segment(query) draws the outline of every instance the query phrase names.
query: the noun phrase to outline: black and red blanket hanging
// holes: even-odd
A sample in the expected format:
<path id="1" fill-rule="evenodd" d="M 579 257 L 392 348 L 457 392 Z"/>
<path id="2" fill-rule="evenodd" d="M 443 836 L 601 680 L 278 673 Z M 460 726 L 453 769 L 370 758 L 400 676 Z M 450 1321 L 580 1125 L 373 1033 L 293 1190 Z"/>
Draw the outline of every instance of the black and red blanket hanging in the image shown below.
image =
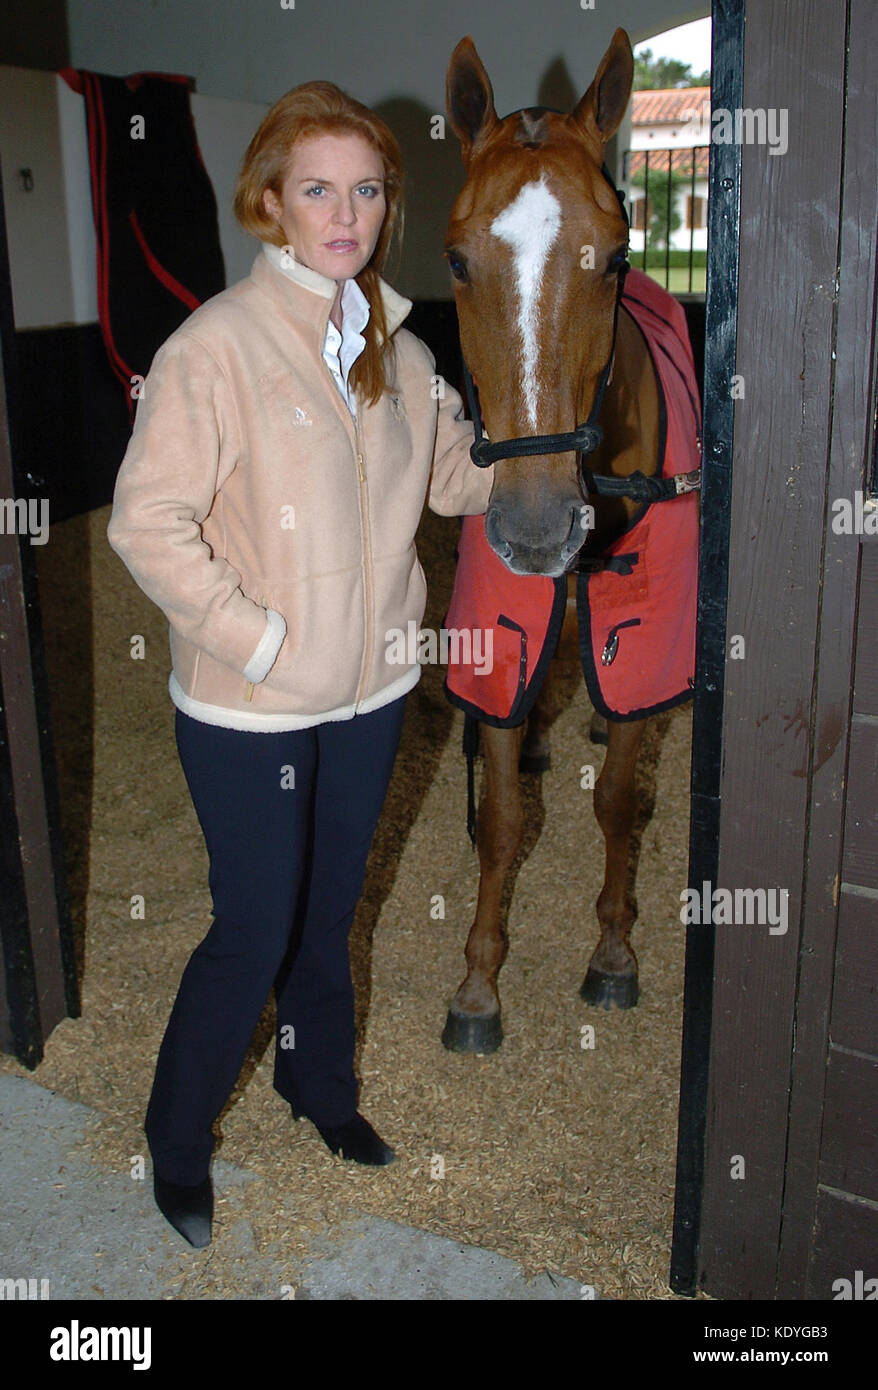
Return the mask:
<path id="1" fill-rule="evenodd" d="M 123 78 L 66 68 L 59 73 L 85 100 L 92 200 L 97 242 L 97 288 L 100 325 L 111 367 L 123 385 L 132 419 L 136 398 L 131 396 L 131 377 L 146 376 L 155 351 L 200 303 L 225 289 L 225 272 L 219 237 L 216 198 L 199 149 L 190 106 L 189 77 L 146 72 Z"/>

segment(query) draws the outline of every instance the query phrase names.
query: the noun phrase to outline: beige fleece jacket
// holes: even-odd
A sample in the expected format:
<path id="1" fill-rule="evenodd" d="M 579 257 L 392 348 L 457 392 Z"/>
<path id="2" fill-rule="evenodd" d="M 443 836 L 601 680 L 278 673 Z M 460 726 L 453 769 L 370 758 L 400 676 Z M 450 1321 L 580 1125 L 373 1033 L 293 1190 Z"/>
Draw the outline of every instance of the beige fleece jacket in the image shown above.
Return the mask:
<path id="1" fill-rule="evenodd" d="M 414 541 L 425 498 L 434 511 L 447 515 L 484 513 L 494 472 L 474 466 L 468 453 L 474 437 L 457 392 L 435 374 L 435 359 L 423 342 L 400 326 L 412 305 L 382 280 L 381 291 L 396 361 L 387 374 L 391 388 L 374 407 L 360 401 L 354 420 L 321 354 L 336 282 L 298 263 L 285 273 L 262 250 L 250 276 L 200 306 L 158 350 L 144 382 L 132 436 L 117 478 L 107 538 L 136 581 L 169 618 L 172 667 L 169 688 L 174 704 L 193 717 L 230 728 L 267 732 L 300 728 L 377 709 L 414 687 L 421 666 L 388 662 L 400 649 L 387 635 L 422 621 L 427 588 Z"/>

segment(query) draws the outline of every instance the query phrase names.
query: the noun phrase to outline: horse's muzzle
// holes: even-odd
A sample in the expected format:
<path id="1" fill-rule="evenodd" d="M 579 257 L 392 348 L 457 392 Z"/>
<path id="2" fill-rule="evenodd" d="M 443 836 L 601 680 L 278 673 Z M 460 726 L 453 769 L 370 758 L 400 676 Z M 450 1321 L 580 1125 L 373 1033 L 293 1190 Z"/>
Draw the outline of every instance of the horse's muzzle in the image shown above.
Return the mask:
<path id="1" fill-rule="evenodd" d="M 547 502 L 534 513 L 532 507 L 518 506 L 513 502 L 491 502 L 485 517 L 485 533 L 490 546 L 511 572 L 521 575 L 559 576 L 572 568 L 576 556 L 588 536 L 588 526 L 583 524 L 587 511 L 580 498 L 568 497 Z"/>

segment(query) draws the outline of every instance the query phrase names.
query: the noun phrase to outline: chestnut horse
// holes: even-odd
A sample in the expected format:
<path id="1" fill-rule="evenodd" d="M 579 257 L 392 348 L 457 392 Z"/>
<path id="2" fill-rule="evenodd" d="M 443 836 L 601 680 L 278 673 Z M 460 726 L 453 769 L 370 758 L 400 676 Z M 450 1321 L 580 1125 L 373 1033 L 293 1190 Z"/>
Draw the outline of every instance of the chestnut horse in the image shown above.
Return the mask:
<path id="1" fill-rule="evenodd" d="M 588 90 L 568 116 L 535 107 L 498 119 L 489 77 L 469 36 L 459 41 L 447 72 L 447 117 L 460 143 L 467 180 L 453 207 L 444 250 L 453 276 L 463 358 L 477 383 L 486 434 L 494 442 L 565 433 L 589 418 L 604 386 L 600 417 L 603 440 L 587 459 L 593 473 L 628 478 L 636 469 L 648 476 L 656 472 L 660 422 L 659 392 L 648 348 L 635 322 L 617 303 L 619 268 L 627 268 L 628 227 L 616 193 L 602 172 L 604 147 L 621 122 L 632 89 L 633 59 L 628 35 L 618 28 Z M 476 915 L 465 946 L 467 973 L 451 1004 L 442 1042 L 451 1050 L 484 1053 L 498 1048 L 502 1037 L 497 979 L 508 946 L 500 919 L 504 885 L 521 843 L 524 825 L 518 782 L 519 766 L 546 766 L 548 705 L 544 687 L 526 728 L 480 724 L 485 776 L 478 820 L 480 879 Z M 631 523 L 639 503 L 626 497 L 588 496 L 581 487 L 578 450 L 568 441 L 567 451 L 498 458 L 484 529 L 491 547 L 513 573 L 571 577 L 557 655 L 575 661 L 578 636 L 573 568 L 583 542 L 596 552 Z M 636 912 L 626 884 L 635 807 L 635 768 L 646 719 L 608 723 L 608 752 L 594 791 L 595 814 L 606 841 L 605 880 L 596 904 L 600 935 L 579 994 L 593 1006 L 628 1008 L 638 999 L 637 963 L 629 939 Z M 580 523 L 586 501 L 594 508 L 594 534 Z M 592 268 L 583 271 L 583 247 L 593 248 Z"/>

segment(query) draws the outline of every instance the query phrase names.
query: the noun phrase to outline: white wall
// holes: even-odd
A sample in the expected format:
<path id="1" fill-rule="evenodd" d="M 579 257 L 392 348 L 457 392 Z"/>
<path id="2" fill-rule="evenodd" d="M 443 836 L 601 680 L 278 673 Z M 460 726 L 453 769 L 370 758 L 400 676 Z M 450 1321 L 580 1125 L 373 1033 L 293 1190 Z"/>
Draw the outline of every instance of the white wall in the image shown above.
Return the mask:
<path id="1" fill-rule="evenodd" d="M 50 72 L 0 67 L 0 152 L 15 321 L 18 328 L 80 321 L 74 299 L 73 280 L 57 94 L 59 79 Z M 31 169 L 34 187 L 25 192 L 18 171 Z M 90 227 L 90 207 L 76 219 L 80 227 Z M 87 170 L 83 187 L 88 200 Z"/>
<path id="2" fill-rule="evenodd" d="M 370 0 L 297 0 L 293 9 L 282 8 L 282 0 L 119 0 L 67 0 L 71 65 L 119 75 L 146 69 L 194 75 L 200 94 L 269 104 L 298 82 L 328 77 L 371 106 L 401 95 L 421 103 L 431 112 L 444 111 L 444 73 L 454 44 L 464 35 L 471 34 L 490 73 L 500 114 L 536 102 L 540 82 L 552 65 L 562 59 L 575 87 L 584 89 L 617 24 L 626 28 L 634 44 L 669 28 L 710 14 L 710 0 L 593 0 L 594 9 L 583 9 L 580 0 Z"/>

